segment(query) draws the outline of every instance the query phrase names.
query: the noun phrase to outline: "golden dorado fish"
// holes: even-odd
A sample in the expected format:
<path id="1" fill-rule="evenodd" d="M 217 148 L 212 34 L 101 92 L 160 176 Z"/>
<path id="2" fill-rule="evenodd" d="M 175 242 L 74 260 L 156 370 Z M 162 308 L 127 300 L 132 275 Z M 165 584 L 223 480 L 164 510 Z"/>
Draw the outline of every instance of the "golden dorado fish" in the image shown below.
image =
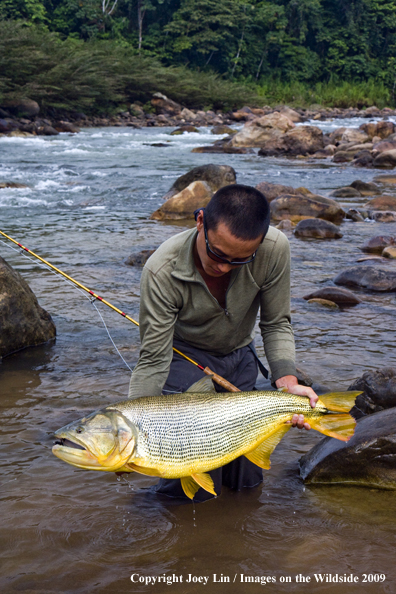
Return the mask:
<path id="1" fill-rule="evenodd" d="M 213 483 L 208 471 L 222 466 L 243 455 L 263 469 L 270 469 L 270 455 L 290 427 L 293 414 L 302 414 L 312 427 L 324 434 L 346 441 L 354 434 L 355 420 L 347 413 L 352 407 L 359 392 L 330 393 L 321 396 L 315 408 L 310 407 L 309 398 L 278 391 L 260 391 L 215 393 L 211 378 L 203 378 L 184 393 L 139 398 L 110 405 L 64 427 L 55 432 L 56 441 L 52 451 L 56 456 L 72 465 L 82 469 L 138 473 L 165 478 L 180 478 L 184 493 L 192 499 L 200 486 L 216 496 Z"/>

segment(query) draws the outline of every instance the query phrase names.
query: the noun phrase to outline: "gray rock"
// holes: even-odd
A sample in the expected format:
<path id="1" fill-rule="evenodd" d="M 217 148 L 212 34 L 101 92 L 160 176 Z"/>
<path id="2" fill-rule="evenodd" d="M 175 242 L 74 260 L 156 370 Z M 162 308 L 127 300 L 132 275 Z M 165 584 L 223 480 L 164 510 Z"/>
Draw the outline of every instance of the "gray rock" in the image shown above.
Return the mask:
<path id="1" fill-rule="evenodd" d="M 396 369 L 385 367 L 377 370 L 365 372 L 362 377 L 358 379 L 347 389 L 353 391 L 361 390 L 363 393 L 356 398 L 355 406 L 352 411 L 354 416 L 357 417 L 378 412 L 385 409 L 396 407 Z"/>
<path id="2" fill-rule="evenodd" d="M 125 262 L 125 264 L 132 266 L 143 267 L 151 255 L 155 252 L 157 248 L 153 249 L 146 249 L 139 251 L 141 252 L 136 252 L 130 255 Z"/>
<path id="3" fill-rule="evenodd" d="M 41 344 L 55 337 L 56 329 L 51 317 L 44 309 L 40 307 L 34 294 L 25 280 L 0 256 L 0 357 L 4 357 L 14 352 L 30 346 Z"/>
<path id="4" fill-rule="evenodd" d="M 332 192 L 331 192 L 330 196 L 335 197 L 360 197 L 361 193 L 356 189 L 352 187 L 348 186 L 344 187 L 342 187 L 337 189 Z"/>
<path id="5" fill-rule="evenodd" d="M 320 442 L 304 456 L 300 459 L 300 474 L 306 484 L 344 484 L 396 490 L 396 408 L 392 408 L 358 419 L 354 434 L 348 442 L 344 442 L 328 437 Z"/>
<path id="6" fill-rule="evenodd" d="M 328 300 L 333 302 L 338 305 L 347 306 L 353 306 L 362 303 L 360 299 L 350 291 L 346 289 L 331 286 L 327 286 L 318 290 L 303 297 L 306 300 L 315 299 L 319 298 Z"/>
<path id="7" fill-rule="evenodd" d="M 379 193 L 379 188 L 376 183 L 370 182 L 367 183 L 360 180 L 356 180 L 350 184 L 351 187 L 359 191 L 362 196 L 371 195 Z"/>
<path id="8" fill-rule="evenodd" d="M 174 183 L 169 191 L 163 198 L 167 200 L 187 187 L 194 181 L 205 181 L 211 188 L 213 193 L 222 187 L 227 185 L 236 183 L 236 172 L 232 167 L 225 165 L 220 165 L 208 164 L 193 168 L 188 172 L 177 179 Z"/>
<path id="9" fill-rule="evenodd" d="M 396 272 L 390 270 L 378 268 L 374 266 L 367 265 L 363 266 L 358 265 L 345 270 L 340 273 L 335 277 L 334 284 L 346 286 L 358 287 L 373 291 L 384 292 L 396 291 Z"/>
<path id="10" fill-rule="evenodd" d="M 303 238 L 328 239 L 340 239 L 343 235 L 335 224 L 328 221 L 320 219 L 306 219 L 300 221 L 297 225 L 294 232 L 296 237 Z"/>
<path id="11" fill-rule="evenodd" d="M 360 249 L 366 253 L 381 254 L 384 248 L 396 245 L 396 241 L 395 237 L 391 236 L 375 236 L 367 240 Z"/>

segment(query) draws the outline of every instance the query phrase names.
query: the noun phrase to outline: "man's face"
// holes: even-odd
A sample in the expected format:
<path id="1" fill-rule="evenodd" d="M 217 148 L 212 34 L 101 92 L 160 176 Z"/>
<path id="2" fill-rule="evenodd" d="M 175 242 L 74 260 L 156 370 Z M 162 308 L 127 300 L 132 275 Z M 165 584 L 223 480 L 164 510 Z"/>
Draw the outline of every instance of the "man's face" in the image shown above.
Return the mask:
<path id="1" fill-rule="evenodd" d="M 257 250 L 262 240 L 261 236 L 253 240 L 244 240 L 233 235 L 225 223 L 220 221 L 216 230 L 207 229 L 207 236 L 210 250 L 216 254 L 230 261 L 246 260 L 250 260 L 252 256 Z M 203 212 L 201 210 L 197 218 L 197 226 L 198 234 L 196 242 L 197 253 L 204 272 L 208 275 L 214 277 L 219 277 L 224 275 L 234 268 L 240 267 L 239 266 L 215 261 L 208 255 L 205 236 Z"/>

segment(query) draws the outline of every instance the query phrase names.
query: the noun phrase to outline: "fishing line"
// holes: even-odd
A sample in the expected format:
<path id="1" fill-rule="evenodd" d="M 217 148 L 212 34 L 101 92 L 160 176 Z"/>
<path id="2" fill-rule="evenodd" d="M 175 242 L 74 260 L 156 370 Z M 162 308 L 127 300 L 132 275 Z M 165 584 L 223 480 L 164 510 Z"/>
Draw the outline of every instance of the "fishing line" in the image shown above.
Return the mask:
<path id="1" fill-rule="evenodd" d="M 38 264 L 40 266 L 45 270 L 50 272 L 60 279 L 68 284 L 74 289 L 83 295 L 83 297 L 87 299 L 96 311 L 100 318 L 112 344 L 117 353 L 120 357 L 126 366 L 131 372 L 133 371 L 120 352 L 115 343 L 109 331 L 105 321 L 101 313 L 97 307 L 95 302 L 95 298 L 91 298 L 73 283 L 55 271 L 45 264 L 39 261 L 34 260 L 22 249 L 18 249 L 11 246 L 1 239 L 0 238 L 0 243 L 19 254 L 21 254 L 34 264 Z"/>

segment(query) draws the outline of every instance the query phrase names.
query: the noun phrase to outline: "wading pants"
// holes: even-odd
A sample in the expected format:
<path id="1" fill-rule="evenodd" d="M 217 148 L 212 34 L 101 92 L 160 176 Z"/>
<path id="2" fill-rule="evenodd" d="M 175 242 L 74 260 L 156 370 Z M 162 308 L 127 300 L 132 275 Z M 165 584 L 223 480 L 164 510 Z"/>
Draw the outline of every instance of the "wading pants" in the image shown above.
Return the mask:
<path id="1" fill-rule="evenodd" d="M 249 391 L 254 388 L 258 372 L 258 364 L 257 357 L 249 345 L 224 356 L 217 356 L 211 355 L 184 342 L 175 339 L 173 346 L 204 367 L 208 366 L 213 371 L 222 376 L 242 391 Z M 222 485 L 238 491 L 245 487 L 254 487 L 262 481 L 262 470 L 243 456 L 241 456 L 227 465 L 209 472 L 213 480 L 215 492 L 220 495 Z M 190 386 L 205 376 L 203 372 L 178 354 L 174 353 L 168 378 L 163 389 L 163 394 L 185 392 Z M 153 488 L 156 492 L 167 496 L 188 499 L 182 489 L 180 479 L 160 479 L 159 483 Z M 200 488 L 194 497 L 194 501 L 200 502 L 213 498 L 213 495 Z M 215 383 L 216 392 L 222 392 L 226 391 Z"/>

